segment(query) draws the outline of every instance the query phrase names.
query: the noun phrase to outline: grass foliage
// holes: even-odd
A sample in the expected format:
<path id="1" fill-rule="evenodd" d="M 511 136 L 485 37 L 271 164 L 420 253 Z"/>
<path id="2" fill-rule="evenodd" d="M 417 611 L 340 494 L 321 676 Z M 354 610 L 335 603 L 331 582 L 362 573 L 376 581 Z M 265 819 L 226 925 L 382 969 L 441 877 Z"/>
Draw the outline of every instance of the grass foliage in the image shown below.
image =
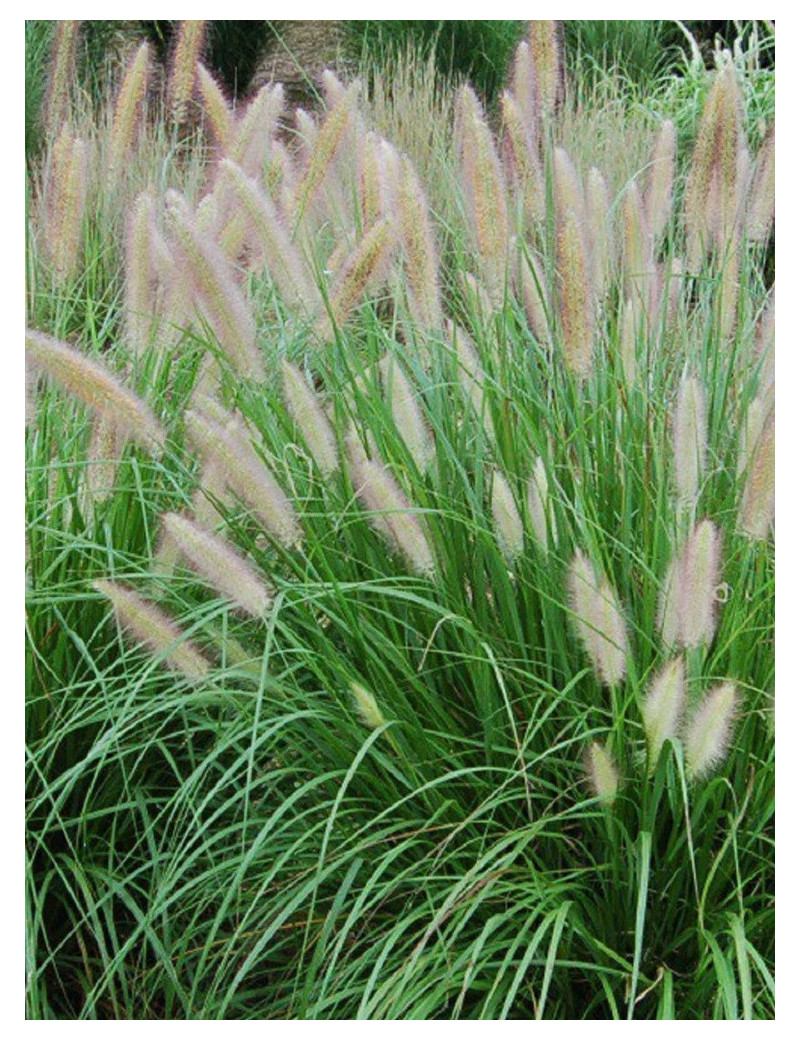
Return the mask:
<path id="1" fill-rule="evenodd" d="M 278 130 L 268 104 L 175 127 L 152 92 L 140 92 L 126 124 L 119 93 L 97 114 L 73 107 L 68 147 L 49 140 L 28 181 L 28 423 L 26 434 L 26 1014 L 31 1019 L 575 1019 L 770 1018 L 774 1016 L 774 473 L 770 470 L 774 296 L 762 273 L 769 242 L 753 222 L 757 162 L 733 178 L 720 153 L 701 176 L 693 144 L 713 91 L 749 91 L 753 75 L 731 56 L 734 79 L 705 75 L 688 143 L 681 136 L 659 223 L 652 164 L 659 104 L 633 111 L 608 79 L 552 110 L 507 81 L 534 134 L 515 153 L 509 113 L 494 133 L 472 93 L 445 87 L 429 60 L 377 80 L 368 102 L 331 76 L 321 117 Z M 164 451 L 137 446 L 122 403 L 134 398 L 164 433 Z M 676 563 L 707 520 L 720 562 Z M 653 708 L 656 679 L 677 660 L 684 683 L 665 710 Z M 114 586 L 133 592 L 150 619 L 143 630 L 108 598 Z M 730 682 L 736 710 L 712 716 L 708 692 Z M 261 588 L 266 610 L 247 609 L 239 567 Z M 697 182 L 719 185 L 699 217 L 689 203 Z M 202 553 L 180 538 L 190 520 L 205 532 Z M 745 148 L 745 130 L 735 119 L 724 127 Z M 602 166 L 606 208 L 592 194 Z M 703 247 L 689 264 L 698 220 Z"/>

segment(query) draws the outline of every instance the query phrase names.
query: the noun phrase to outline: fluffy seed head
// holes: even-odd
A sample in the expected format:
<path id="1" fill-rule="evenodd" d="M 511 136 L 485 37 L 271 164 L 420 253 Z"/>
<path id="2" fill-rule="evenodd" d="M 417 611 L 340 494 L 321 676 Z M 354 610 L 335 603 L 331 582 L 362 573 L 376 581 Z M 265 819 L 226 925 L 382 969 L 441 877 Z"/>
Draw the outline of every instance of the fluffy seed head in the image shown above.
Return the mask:
<path id="1" fill-rule="evenodd" d="M 288 411 L 298 427 L 312 456 L 324 478 L 329 477 L 338 467 L 338 458 L 335 435 L 330 423 L 317 397 L 299 370 L 284 358 L 281 366 L 284 397 Z"/>
<path id="2" fill-rule="evenodd" d="M 457 103 L 457 120 L 460 131 L 460 154 L 462 177 L 467 194 L 472 227 L 485 281 L 493 304 L 497 306 L 502 305 L 505 289 L 509 233 L 505 182 L 491 132 L 485 120 L 479 101 L 471 88 L 465 85 L 459 93 Z"/>
<path id="3" fill-rule="evenodd" d="M 144 41 L 133 55 L 127 69 L 116 100 L 109 152 L 109 175 L 113 183 L 117 181 L 124 170 L 126 161 L 134 145 L 134 137 L 136 129 L 143 119 L 143 111 L 150 68 L 150 48 L 148 43 Z"/>
<path id="4" fill-rule="evenodd" d="M 30 362 L 49 376 L 62 387 L 88 405 L 100 417 L 112 424 L 123 437 L 134 439 L 156 455 L 160 455 L 164 450 L 166 439 L 165 433 L 147 405 L 123 386 L 101 363 L 90 359 L 69 345 L 38 332 L 26 330 L 26 351 Z"/>
<path id="5" fill-rule="evenodd" d="M 588 559 L 579 549 L 571 566 L 568 577 L 568 589 L 573 618 L 580 638 L 600 681 L 609 686 L 621 681 L 625 677 L 627 654 L 627 637 L 625 619 L 615 593 L 605 575 L 599 581 Z"/>
<path id="6" fill-rule="evenodd" d="M 774 408 L 772 408 L 764 420 L 762 429 L 748 464 L 748 472 L 738 512 L 738 528 L 749 537 L 758 540 L 766 541 L 775 513 L 775 423 Z"/>
<path id="7" fill-rule="evenodd" d="M 371 729 L 377 729 L 385 724 L 386 720 L 381 711 L 373 694 L 360 684 L 356 682 L 350 682 L 350 690 L 356 710 L 364 724 Z"/>
<path id="8" fill-rule="evenodd" d="M 102 580 L 93 582 L 94 589 L 110 601 L 119 624 L 137 641 L 145 645 L 155 654 L 163 658 L 163 663 L 173 670 L 181 673 L 192 681 L 200 681 L 209 674 L 210 664 L 185 636 L 181 629 L 158 607 L 142 598 L 132 590 L 118 583 Z"/>
<path id="9" fill-rule="evenodd" d="M 685 705 L 685 669 L 682 657 L 677 657 L 665 665 L 652 681 L 649 691 L 642 707 L 642 711 L 648 750 L 648 760 L 651 772 L 655 767 L 662 747 L 665 741 L 673 739 L 677 736 Z"/>
<path id="10" fill-rule="evenodd" d="M 735 685 L 731 682 L 725 682 L 709 692 L 687 726 L 684 738 L 685 744 L 687 771 L 691 779 L 697 780 L 712 770 L 725 756 L 731 739 L 734 718 L 737 705 L 737 697 Z"/>
<path id="11" fill-rule="evenodd" d="M 757 155 L 749 192 L 746 217 L 748 237 L 751 241 L 764 242 L 768 240 L 775 217 L 775 127 L 774 122 L 768 130 Z"/>
<path id="12" fill-rule="evenodd" d="M 405 443 L 420 472 L 424 472 L 429 466 L 433 449 L 430 435 L 417 399 L 417 394 L 399 364 L 392 358 L 387 356 L 380 363 L 380 371 L 385 390 L 390 403 L 393 420 L 398 432 Z"/>
<path id="13" fill-rule="evenodd" d="M 233 133 L 233 114 L 226 97 L 217 82 L 201 62 L 196 64 L 196 75 L 204 112 L 207 124 L 211 129 L 218 146 L 223 150 L 227 149 L 232 139 Z"/>
<path id="14" fill-rule="evenodd" d="M 263 260 L 282 297 L 290 306 L 304 310 L 320 309 L 321 305 L 319 290 L 306 271 L 288 229 L 283 222 L 273 201 L 238 165 L 224 158 L 219 165 L 223 176 L 263 251 Z"/>
<path id="15" fill-rule="evenodd" d="M 551 121 L 556 117 L 564 101 L 565 85 L 565 75 L 562 32 L 557 21 L 540 21 L 529 21 L 528 37 L 535 74 L 538 113 L 542 120 Z"/>
<path id="16" fill-rule="evenodd" d="M 190 281 L 195 300 L 203 311 L 220 344 L 229 356 L 242 376 L 263 381 L 265 375 L 263 365 L 255 343 L 255 327 L 253 317 L 245 297 L 236 285 L 228 262 L 217 246 L 206 236 L 200 234 L 188 204 L 177 192 L 169 191 L 167 197 L 174 233 L 174 246 L 179 260 Z"/>
<path id="17" fill-rule="evenodd" d="M 549 539 L 552 539 L 554 547 L 558 542 L 552 501 L 549 497 L 547 476 L 543 459 L 538 457 L 534 461 L 533 471 L 528 483 L 528 491 L 527 500 L 529 516 L 535 537 L 545 553 L 547 554 Z"/>
<path id="18" fill-rule="evenodd" d="M 55 30 L 51 52 L 49 73 L 44 105 L 45 123 L 48 138 L 53 139 L 69 116 L 71 100 L 71 88 L 75 78 L 75 64 L 80 21 L 72 20 L 60 20 L 55 22 Z"/>
<path id="19" fill-rule="evenodd" d="M 85 142 L 73 136 L 65 123 L 53 148 L 47 180 L 46 199 L 45 249 L 53 269 L 56 284 L 63 285 L 76 274 L 80 263 L 87 190 L 87 158 Z"/>
<path id="20" fill-rule="evenodd" d="M 554 150 L 554 180 L 556 223 L 556 265 L 558 280 L 558 300 L 566 364 L 579 379 L 587 378 L 592 369 L 595 319 L 591 267 L 585 231 L 583 199 L 576 172 L 566 152 L 560 148 Z"/>
<path id="21" fill-rule="evenodd" d="M 222 538 L 213 534 L 187 518 L 174 513 L 166 513 L 162 519 L 165 530 L 190 563 L 192 567 L 208 584 L 251 616 L 258 618 L 263 616 L 272 601 L 272 594 L 254 568 L 247 562 Z"/>
<path id="22" fill-rule="evenodd" d="M 354 121 L 360 85 L 356 80 L 335 103 L 319 128 L 313 130 L 313 142 L 310 147 L 308 159 L 301 182 L 297 190 L 297 207 L 296 217 L 299 222 L 304 212 L 314 201 L 332 165 L 334 159 L 345 138 L 348 129 Z"/>
<path id="23" fill-rule="evenodd" d="M 659 623 L 666 646 L 678 645 L 689 649 L 710 644 L 716 630 L 715 591 L 719 583 L 720 555 L 720 534 L 711 520 L 702 520 L 693 530 L 681 551 L 673 557 L 665 577 L 659 611 Z"/>
<path id="24" fill-rule="evenodd" d="M 706 397 L 702 382 L 695 376 L 685 376 L 680 383 L 673 419 L 673 442 L 676 480 L 679 502 L 684 505 L 690 505 L 695 502 L 706 463 Z"/>
<path id="25" fill-rule="evenodd" d="M 185 20 L 180 22 L 177 41 L 172 60 L 172 68 L 168 86 L 167 106 L 174 124 L 178 126 L 183 125 L 189 115 L 189 107 L 194 89 L 196 69 L 202 51 L 206 22 L 199 20 Z"/>
<path id="26" fill-rule="evenodd" d="M 363 237 L 359 244 L 343 266 L 337 278 L 331 297 L 331 308 L 333 320 L 337 327 L 341 327 L 372 284 L 379 279 L 384 270 L 393 242 L 392 227 L 387 219 L 381 218 Z M 323 318 L 323 328 L 327 324 Z"/>
<path id="27" fill-rule="evenodd" d="M 492 477 L 491 507 L 494 524 L 502 551 L 509 562 L 515 560 L 524 551 L 524 527 L 509 482 L 499 470 L 495 470 Z"/>
<path id="28" fill-rule="evenodd" d="M 516 188 L 523 201 L 523 209 L 528 222 L 533 224 L 544 219 L 546 207 L 546 198 L 542 171 L 530 125 L 526 120 L 514 96 L 506 90 L 501 98 L 503 120 L 504 148 L 504 155 L 510 162 L 511 171 Z"/>
<path id="29" fill-rule="evenodd" d="M 611 756 L 599 742 L 595 741 L 589 745 L 586 753 L 585 764 L 587 778 L 591 792 L 596 797 L 608 808 L 612 805 L 616 797 L 619 785 L 619 774 Z"/>
<path id="30" fill-rule="evenodd" d="M 267 83 L 249 103 L 234 128 L 228 153 L 228 158 L 242 168 L 245 173 L 260 182 L 264 173 L 264 169 L 284 103 L 283 85 Z"/>
<path id="31" fill-rule="evenodd" d="M 270 471 L 253 448 L 249 435 L 242 422 L 230 413 L 224 424 L 210 413 L 206 403 L 201 402 L 200 411 L 189 410 L 185 414 L 187 431 L 207 459 L 214 461 L 221 467 L 228 485 L 257 515 L 271 536 L 288 549 L 302 541 L 302 531 L 295 510 Z"/>
<path id="32" fill-rule="evenodd" d="M 592 261 L 592 274 L 597 298 L 602 300 L 615 260 L 613 241 L 612 212 L 607 184 L 603 175 L 597 167 L 591 167 L 587 176 L 586 191 L 586 220 L 587 239 Z"/>
<path id="33" fill-rule="evenodd" d="M 399 237 L 402 250 L 408 291 L 408 301 L 413 319 L 423 331 L 442 331 L 442 313 L 438 272 L 438 255 L 426 197 L 421 183 L 412 163 L 406 156 L 401 161 L 397 187 L 397 199 L 399 214 Z"/>
<path id="34" fill-rule="evenodd" d="M 651 154 L 644 200 L 645 215 L 654 246 L 656 248 L 666 228 L 672 211 L 677 141 L 676 127 L 673 121 L 668 119 L 663 122 L 660 128 Z"/>
<path id="35" fill-rule="evenodd" d="M 351 465 L 351 474 L 357 493 L 367 508 L 375 513 L 383 522 L 379 527 L 382 533 L 388 533 L 397 551 L 404 556 L 414 571 L 425 576 L 431 576 L 435 571 L 435 561 L 422 525 L 413 512 L 413 508 L 388 469 L 380 462 L 363 457 L 357 465 Z"/>

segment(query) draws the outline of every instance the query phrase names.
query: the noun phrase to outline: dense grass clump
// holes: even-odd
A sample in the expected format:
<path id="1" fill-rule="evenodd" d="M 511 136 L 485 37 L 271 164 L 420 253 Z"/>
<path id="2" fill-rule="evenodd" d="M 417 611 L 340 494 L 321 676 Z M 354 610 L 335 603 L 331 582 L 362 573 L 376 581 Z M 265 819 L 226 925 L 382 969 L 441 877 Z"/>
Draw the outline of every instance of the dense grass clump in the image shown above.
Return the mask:
<path id="1" fill-rule="evenodd" d="M 74 102 L 29 179 L 26 365 L 26 1007 L 29 1018 L 568 1019 L 771 1018 L 774 1014 L 774 295 L 762 275 L 774 223 L 774 128 L 751 126 L 743 99 L 752 75 L 736 50 L 705 76 L 689 139 L 653 108 L 633 110 L 612 79 L 590 89 L 566 82 L 555 23 L 531 22 L 516 49 L 494 119 L 471 86 L 446 87 L 429 58 L 370 91 L 327 72 L 320 115 L 286 112 L 282 89 L 271 84 L 235 109 L 198 60 L 196 23 L 183 23 L 166 95 L 153 90 L 151 45 L 134 50 L 100 119 Z M 195 123 L 176 116 L 189 96 L 201 111 Z"/>

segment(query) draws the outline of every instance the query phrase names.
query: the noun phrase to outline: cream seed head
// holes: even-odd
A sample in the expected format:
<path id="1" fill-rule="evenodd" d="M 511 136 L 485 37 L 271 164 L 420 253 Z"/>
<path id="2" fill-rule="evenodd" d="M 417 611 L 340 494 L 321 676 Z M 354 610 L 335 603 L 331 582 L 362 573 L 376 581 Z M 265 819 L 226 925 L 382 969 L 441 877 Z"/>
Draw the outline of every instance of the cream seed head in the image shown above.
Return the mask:
<path id="1" fill-rule="evenodd" d="M 281 364 L 284 398 L 286 405 L 323 477 L 328 478 L 339 466 L 335 433 L 316 395 L 298 369 L 284 358 Z"/>
<path id="2" fill-rule="evenodd" d="M 647 743 L 649 768 L 651 772 L 655 767 L 662 747 L 664 743 L 677 737 L 685 706 L 685 667 L 682 657 L 677 657 L 665 665 L 654 678 L 642 707 L 642 712 Z"/>
<path id="3" fill-rule="evenodd" d="M 234 130 L 234 119 L 233 112 L 224 93 L 214 78 L 200 61 L 196 66 L 196 76 L 206 120 L 220 149 L 225 150 L 230 145 Z"/>
<path id="4" fill-rule="evenodd" d="M 253 447 L 249 434 L 243 424 L 233 414 L 225 425 L 216 421 L 208 412 L 188 410 L 185 414 L 186 428 L 192 440 L 209 460 L 214 461 L 221 467 L 228 485 L 256 514 L 272 537 L 286 548 L 292 548 L 302 542 L 302 530 L 293 506 Z"/>
<path id="5" fill-rule="evenodd" d="M 569 369 L 580 379 L 588 378 L 592 370 L 595 327 L 595 305 L 591 274 L 591 266 L 585 230 L 583 196 L 574 167 L 566 152 L 560 147 L 554 150 L 554 181 L 556 224 L 556 266 L 558 290 L 558 307 L 560 316 L 565 361 Z"/>
<path id="6" fill-rule="evenodd" d="M 747 476 L 740 503 L 738 514 L 738 529 L 753 540 L 766 541 L 775 516 L 775 415 L 773 406 L 768 412 L 764 420 L 762 429 L 747 465 Z"/>
<path id="7" fill-rule="evenodd" d="M 554 546 L 558 545 L 558 540 L 553 507 L 553 503 L 549 495 L 547 475 L 543 458 L 537 457 L 534 462 L 533 471 L 528 483 L 527 496 L 528 511 L 532 528 L 537 541 L 546 554 L 551 540 Z"/>
<path id="8" fill-rule="evenodd" d="M 209 238 L 198 231 L 194 217 L 186 200 L 176 192 L 170 191 L 166 195 L 173 231 L 173 243 L 178 259 L 190 282 L 195 300 L 206 316 L 221 346 L 231 359 L 240 375 L 262 381 L 265 377 L 263 363 L 256 346 L 255 324 L 248 302 L 235 282 L 230 263 L 219 248 Z"/>
<path id="9" fill-rule="evenodd" d="M 80 264 L 87 191 L 87 153 L 84 141 L 74 136 L 66 123 L 55 143 L 50 160 L 46 190 L 45 250 L 51 263 L 56 284 L 63 285 L 77 273 Z"/>
<path id="10" fill-rule="evenodd" d="M 199 20 L 184 20 L 179 23 L 177 42 L 172 58 L 172 67 L 168 85 L 167 104 L 173 123 L 179 126 L 185 122 L 189 114 L 189 107 L 194 89 L 196 68 L 201 54 L 204 38 L 206 22 Z"/>
<path id="11" fill-rule="evenodd" d="M 92 360 L 69 345 L 32 330 L 26 330 L 26 352 L 30 363 L 46 374 L 67 391 L 85 403 L 99 416 L 115 427 L 123 437 L 129 437 L 146 447 L 156 457 L 163 452 L 166 444 L 166 434 L 145 402 L 126 389 L 100 362 Z"/>
<path id="12" fill-rule="evenodd" d="M 702 520 L 694 529 L 681 550 L 671 561 L 664 580 L 659 610 L 659 624 L 665 644 L 669 646 L 678 645 L 688 649 L 709 645 L 713 639 L 716 628 L 716 590 L 719 584 L 720 556 L 720 535 L 711 520 Z"/>
<path id="13" fill-rule="evenodd" d="M 382 462 L 365 458 L 351 470 L 356 491 L 367 509 L 375 513 L 382 522 L 379 527 L 382 533 L 388 533 L 394 548 L 404 557 L 416 573 L 429 577 L 435 573 L 435 560 L 423 528 L 410 503 L 389 471 Z"/>
<path id="14" fill-rule="evenodd" d="M 703 385 L 698 377 L 686 375 L 681 381 L 673 418 L 673 444 L 678 502 L 683 505 L 692 505 L 696 500 L 706 463 L 707 420 L 706 397 Z"/>
<path id="15" fill-rule="evenodd" d="M 661 124 L 650 158 L 644 200 L 645 217 L 652 237 L 653 246 L 657 248 L 667 226 L 672 212 L 677 142 L 677 134 L 674 122 L 668 118 Z"/>
<path id="16" fill-rule="evenodd" d="M 493 520 L 499 544 L 507 561 L 512 562 L 524 552 L 524 526 L 508 480 L 499 470 L 495 470 L 492 476 L 491 507 Z"/>
<path id="17" fill-rule="evenodd" d="M 731 682 L 725 682 L 710 691 L 687 725 L 684 738 L 687 772 L 692 780 L 699 780 L 721 762 L 727 752 L 730 743 L 737 704 L 736 686 Z"/>
<path id="18" fill-rule="evenodd" d="M 443 322 L 438 271 L 438 254 L 427 200 L 420 180 L 410 160 L 404 156 L 400 161 L 397 182 L 397 200 L 399 220 L 399 239 L 403 254 L 409 305 L 413 319 L 422 330 L 441 331 Z"/>
<path id="19" fill-rule="evenodd" d="M 418 402 L 418 396 L 399 364 L 393 357 L 385 356 L 379 366 L 381 377 L 390 406 L 395 427 L 403 440 L 420 472 L 425 472 L 429 466 L 433 452 L 433 446 L 430 434 Z"/>
<path id="20" fill-rule="evenodd" d="M 614 591 L 606 577 L 598 579 L 588 558 L 578 549 L 568 575 L 568 588 L 570 604 L 578 634 L 591 661 L 598 679 L 604 684 L 610 686 L 622 681 L 626 673 L 628 645 L 625 619 Z"/>
<path id="21" fill-rule="evenodd" d="M 528 21 L 528 39 L 535 76 L 537 105 L 540 120 L 552 122 L 557 116 L 564 101 L 565 87 L 564 46 L 562 31 L 557 21 Z"/>
<path id="22" fill-rule="evenodd" d="M 747 234 L 751 241 L 764 242 L 768 240 L 775 218 L 775 126 L 773 122 L 767 131 L 756 158 L 748 195 L 746 217 Z"/>
<path id="23" fill-rule="evenodd" d="M 111 134 L 108 162 L 108 170 L 112 185 L 120 178 L 128 158 L 135 143 L 134 138 L 137 127 L 142 124 L 150 67 L 150 45 L 145 41 L 134 53 L 128 66 L 117 97 Z"/>
<path id="24" fill-rule="evenodd" d="M 505 295 L 509 232 L 505 182 L 491 132 L 485 120 L 479 101 L 471 88 L 465 85 L 460 91 L 457 99 L 462 179 L 466 189 L 471 222 L 484 279 L 494 306 L 501 307 Z"/>
<path id="25" fill-rule="evenodd" d="M 167 513 L 162 518 L 164 528 L 199 576 L 218 592 L 253 617 L 262 618 L 272 603 L 272 593 L 256 570 L 246 561 L 221 537 L 211 533 L 193 521 L 174 513 Z"/>
<path id="26" fill-rule="evenodd" d="M 120 626 L 130 633 L 134 640 L 148 647 L 151 652 L 162 658 L 164 665 L 173 670 L 181 673 L 191 681 L 200 681 L 207 677 L 210 671 L 210 664 L 188 639 L 179 627 L 157 606 L 145 600 L 132 590 L 122 584 L 105 580 L 98 580 L 93 583 L 94 589 L 110 601 Z"/>
<path id="27" fill-rule="evenodd" d="M 585 767 L 590 790 L 594 796 L 598 798 L 603 805 L 610 808 L 615 800 L 619 786 L 619 774 L 616 766 L 611 756 L 599 742 L 593 741 L 588 747 L 585 758 Z"/>

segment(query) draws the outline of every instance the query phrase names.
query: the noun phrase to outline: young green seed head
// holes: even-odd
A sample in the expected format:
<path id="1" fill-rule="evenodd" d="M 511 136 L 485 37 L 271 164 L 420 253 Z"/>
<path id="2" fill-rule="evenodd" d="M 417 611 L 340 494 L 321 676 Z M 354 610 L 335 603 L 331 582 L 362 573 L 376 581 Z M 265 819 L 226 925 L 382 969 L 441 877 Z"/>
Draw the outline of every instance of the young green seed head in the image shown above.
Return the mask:
<path id="1" fill-rule="evenodd" d="M 373 694 L 360 684 L 354 681 L 350 685 L 350 690 L 356 710 L 363 723 L 370 729 L 377 729 L 386 724 L 386 719 L 382 713 Z"/>

